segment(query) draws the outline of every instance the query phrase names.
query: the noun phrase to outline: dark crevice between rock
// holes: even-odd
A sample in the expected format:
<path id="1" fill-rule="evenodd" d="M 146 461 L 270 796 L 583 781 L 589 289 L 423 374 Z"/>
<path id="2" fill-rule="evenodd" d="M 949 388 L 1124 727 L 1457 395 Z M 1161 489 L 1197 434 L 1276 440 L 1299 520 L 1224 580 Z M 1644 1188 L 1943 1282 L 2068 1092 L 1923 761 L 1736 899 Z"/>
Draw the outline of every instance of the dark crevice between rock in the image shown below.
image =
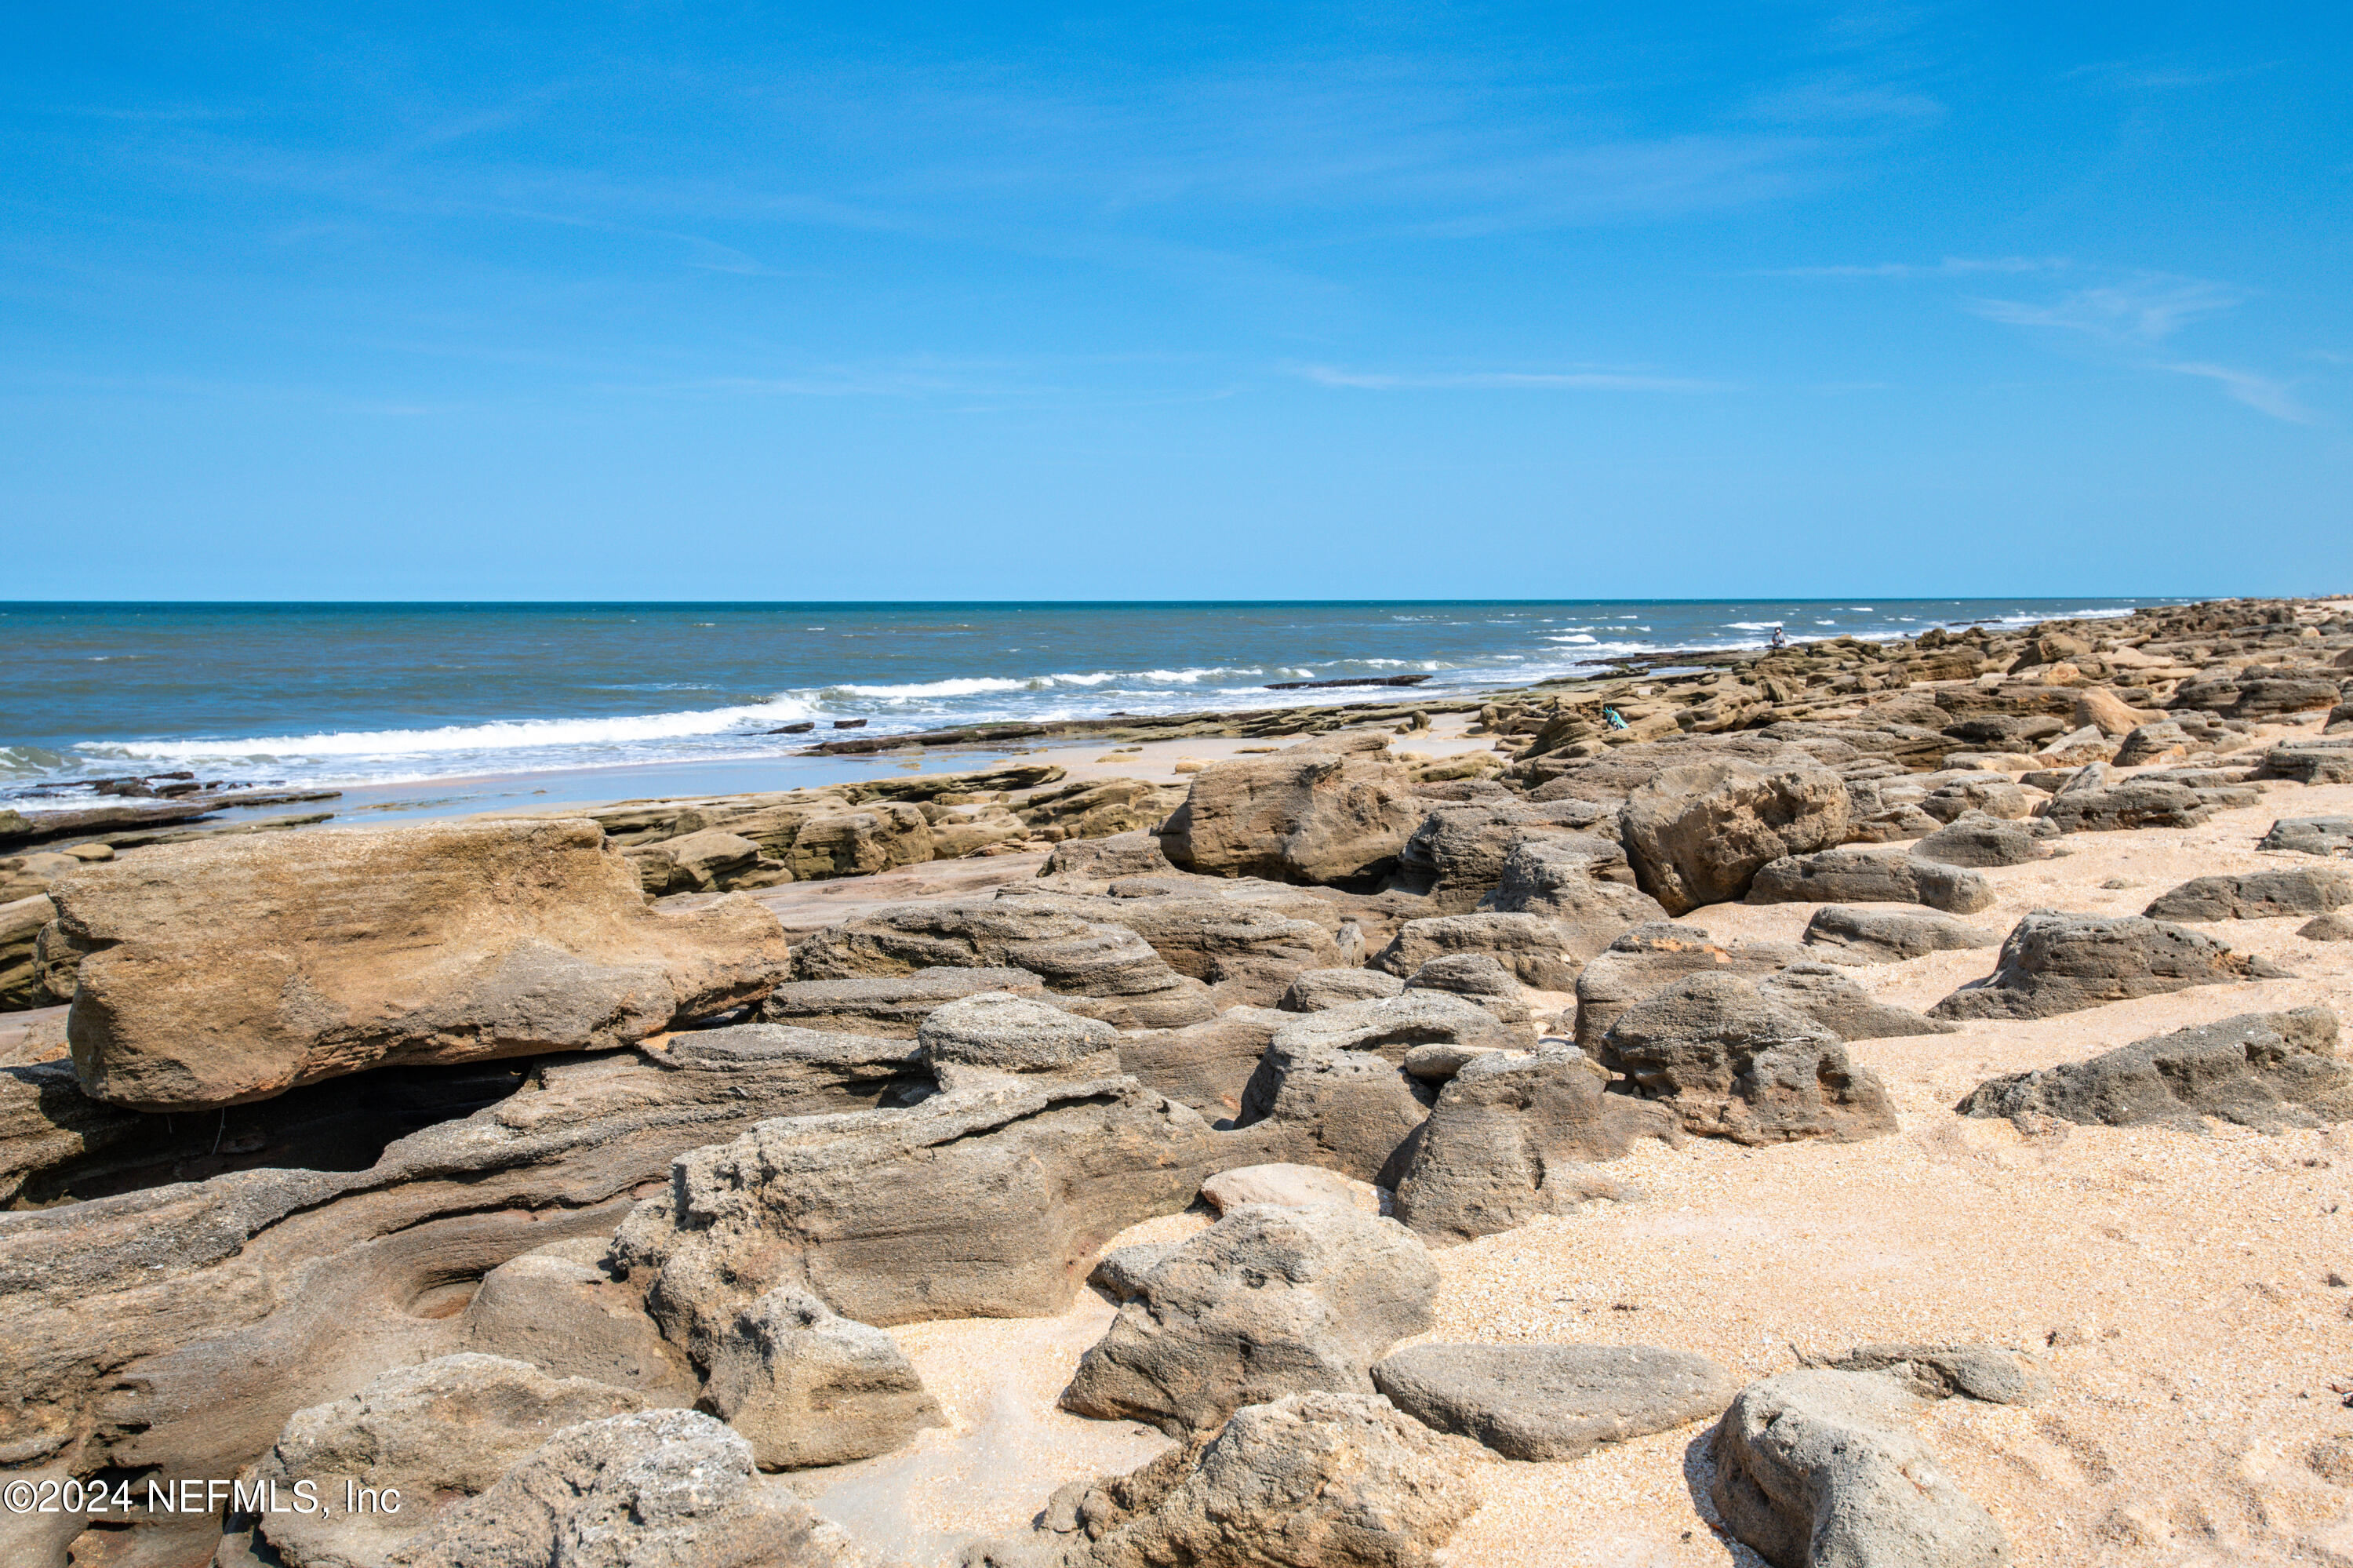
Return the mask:
<path id="1" fill-rule="evenodd" d="M 53 1121 L 87 1126 L 84 1151 L 30 1175 L 6 1208 L 29 1209 L 106 1197 L 257 1168 L 359 1172 L 374 1167 L 390 1143 L 437 1124 L 460 1119 L 514 1094 L 529 1078 L 536 1063 L 520 1058 L 491 1063 L 388 1068 L 300 1087 L 274 1098 L 213 1111 L 144 1114 L 93 1106 L 65 1074 L 40 1087 L 40 1107 Z"/>

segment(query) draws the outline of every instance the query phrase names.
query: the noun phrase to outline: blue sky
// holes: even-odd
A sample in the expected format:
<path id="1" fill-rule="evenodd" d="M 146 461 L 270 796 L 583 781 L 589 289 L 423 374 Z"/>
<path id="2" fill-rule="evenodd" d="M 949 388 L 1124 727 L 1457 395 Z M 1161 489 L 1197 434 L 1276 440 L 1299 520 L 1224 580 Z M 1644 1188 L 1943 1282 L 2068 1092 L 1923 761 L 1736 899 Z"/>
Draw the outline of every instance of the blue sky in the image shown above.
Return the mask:
<path id="1" fill-rule="evenodd" d="M 21 13 L 0 69 L 0 597 L 769 599 L 1439 597 L 2282 592 L 2353 589 L 2353 11 L 2327 5 L 1820 5 L 1000 6 L 100 6 Z"/>

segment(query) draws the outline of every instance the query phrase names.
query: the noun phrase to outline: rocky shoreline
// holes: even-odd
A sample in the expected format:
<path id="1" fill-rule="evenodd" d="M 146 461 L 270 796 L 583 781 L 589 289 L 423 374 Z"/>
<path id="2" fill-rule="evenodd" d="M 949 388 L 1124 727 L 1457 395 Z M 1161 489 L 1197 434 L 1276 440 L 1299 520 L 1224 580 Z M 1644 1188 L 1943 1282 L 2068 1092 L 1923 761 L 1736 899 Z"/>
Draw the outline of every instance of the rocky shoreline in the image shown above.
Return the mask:
<path id="1" fill-rule="evenodd" d="M 823 753 L 1083 738 L 1113 753 L 802 789 L 326 833 L 310 818 L 207 827 L 186 797 L 104 809 L 185 815 L 38 829 L 1 819 L 0 1086 L 0 1479 L 58 1501 L 0 1515 L 0 1556 L 30 1563 L 1257 1565 L 1651 1563 L 2162 1564 L 2353 1561 L 2350 1065 L 2337 1053 L 2353 970 L 2353 601 L 2215 601 L 2092 621 L 1648 661 L 1464 703 L 1394 702 L 820 741 Z M 336 1506 L 271 1508 L 312 1481 Z M 346 1509 L 344 1482 L 401 1506 Z"/>

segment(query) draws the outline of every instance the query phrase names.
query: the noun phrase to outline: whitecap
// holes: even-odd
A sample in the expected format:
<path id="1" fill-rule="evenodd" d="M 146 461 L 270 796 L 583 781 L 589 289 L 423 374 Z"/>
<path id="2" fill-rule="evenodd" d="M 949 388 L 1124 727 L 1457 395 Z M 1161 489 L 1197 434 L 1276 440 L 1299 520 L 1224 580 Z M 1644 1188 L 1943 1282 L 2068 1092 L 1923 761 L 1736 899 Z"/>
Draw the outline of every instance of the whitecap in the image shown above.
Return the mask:
<path id="1" fill-rule="evenodd" d="M 609 745 L 726 734 L 756 725 L 791 722 L 812 716 L 807 704 L 787 695 L 760 705 L 663 714 L 580 718 L 512 720 L 419 729 L 330 732 L 300 736 L 83 743 L 73 748 L 83 755 L 151 760 L 212 758 L 262 760 L 287 758 L 409 757 L 451 752 Z"/>

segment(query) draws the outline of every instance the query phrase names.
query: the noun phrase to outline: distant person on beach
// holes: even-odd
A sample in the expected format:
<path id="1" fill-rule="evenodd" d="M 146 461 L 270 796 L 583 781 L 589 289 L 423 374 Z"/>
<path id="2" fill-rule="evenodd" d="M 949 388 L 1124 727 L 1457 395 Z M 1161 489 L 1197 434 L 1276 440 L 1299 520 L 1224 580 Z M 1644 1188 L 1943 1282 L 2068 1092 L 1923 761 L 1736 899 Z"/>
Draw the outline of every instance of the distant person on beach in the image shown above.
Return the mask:
<path id="1" fill-rule="evenodd" d="M 1783 627 L 1778 623 L 1772 630 L 1768 646 L 1775 651 L 1785 649 L 1788 645 L 1788 640 Z"/>

